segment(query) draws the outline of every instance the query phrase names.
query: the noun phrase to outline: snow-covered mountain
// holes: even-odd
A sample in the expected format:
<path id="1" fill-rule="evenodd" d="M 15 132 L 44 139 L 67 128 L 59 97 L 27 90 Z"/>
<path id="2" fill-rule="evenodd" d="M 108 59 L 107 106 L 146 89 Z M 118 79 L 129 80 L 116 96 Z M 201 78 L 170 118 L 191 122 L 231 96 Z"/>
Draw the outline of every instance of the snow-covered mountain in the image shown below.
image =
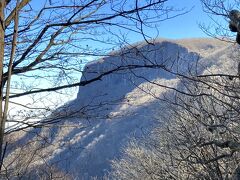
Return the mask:
<path id="1" fill-rule="evenodd" d="M 121 156 L 121 150 L 129 142 L 130 138 L 135 138 L 140 139 L 148 133 L 157 122 L 157 117 L 159 113 L 164 113 L 165 108 L 164 103 L 161 99 L 164 97 L 172 98 L 174 94 L 174 89 L 181 89 L 181 80 L 178 76 L 179 73 L 185 75 L 189 74 L 216 73 L 223 71 L 236 74 L 237 68 L 235 68 L 237 63 L 238 47 L 224 42 L 212 39 L 192 39 L 174 40 L 160 39 L 152 44 L 142 43 L 135 44 L 109 54 L 109 56 L 90 63 L 86 65 L 81 81 L 90 80 L 104 73 L 113 70 L 117 70 L 112 73 L 103 77 L 99 80 L 79 88 L 78 97 L 73 101 L 56 111 L 54 115 L 67 113 L 68 117 L 62 118 L 60 122 L 44 128 L 36 130 L 31 130 L 23 135 L 17 143 L 9 147 L 15 150 L 9 152 L 5 164 L 11 166 L 23 166 L 21 161 L 10 164 L 16 156 L 21 159 L 29 160 L 30 166 L 35 172 L 37 165 L 39 173 L 47 165 L 53 170 L 63 173 L 67 173 L 67 178 L 72 179 L 90 179 L 90 177 L 97 177 L 101 179 L 110 169 L 110 161 Z M 23 167 L 20 172 L 25 170 Z"/>

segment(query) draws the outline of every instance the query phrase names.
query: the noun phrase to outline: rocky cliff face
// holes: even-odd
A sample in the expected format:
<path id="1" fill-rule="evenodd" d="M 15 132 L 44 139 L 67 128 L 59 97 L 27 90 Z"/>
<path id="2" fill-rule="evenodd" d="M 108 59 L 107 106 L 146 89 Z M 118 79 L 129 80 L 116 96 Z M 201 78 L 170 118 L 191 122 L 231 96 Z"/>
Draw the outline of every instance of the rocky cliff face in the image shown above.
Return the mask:
<path id="1" fill-rule="evenodd" d="M 232 70 L 236 63 L 232 61 L 233 47 L 221 42 L 209 39 L 189 39 L 176 41 L 170 40 L 159 40 L 153 44 L 140 43 L 109 54 L 109 56 L 90 63 L 86 65 L 81 81 L 89 80 L 103 73 L 111 70 L 118 69 L 112 73 L 103 77 L 98 81 L 79 88 L 77 99 L 68 104 L 68 109 L 75 113 L 67 118 L 61 119 L 60 123 L 40 130 L 31 130 L 27 135 L 22 138 L 21 145 L 39 139 L 38 135 L 45 137 L 46 143 L 30 143 L 26 148 L 32 151 L 40 146 L 41 144 L 45 147 L 35 153 L 40 155 L 44 160 L 37 158 L 31 166 L 43 166 L 46 161 L 50 167 L 54 167 L 62 172 L 67 172 L 68 175 L 77 179 L 89 179 L 89 177 L 102 177 L 106 172 L 110 170 L 110 161 L 121 156 L 121 149 L 129 142 L 130 138 L 141 138 L 141 136 L 146 135 L 157 122 L 157 113 L 164 113 L 164 102 L 160 100 L 163 96 L 173 97 L 174 92 L 173 89 L 181 88 L 181 80 L 177 74 L 200 73 L 205 73 L 212 68 L 212 71 L 216 67 L 226 67 Z M 200 64 L 196 70 L 196 64 Z M 9 157 L 15 155 L 10 153 Z M 234 69 L 231 73 L 235 73 Z"/>

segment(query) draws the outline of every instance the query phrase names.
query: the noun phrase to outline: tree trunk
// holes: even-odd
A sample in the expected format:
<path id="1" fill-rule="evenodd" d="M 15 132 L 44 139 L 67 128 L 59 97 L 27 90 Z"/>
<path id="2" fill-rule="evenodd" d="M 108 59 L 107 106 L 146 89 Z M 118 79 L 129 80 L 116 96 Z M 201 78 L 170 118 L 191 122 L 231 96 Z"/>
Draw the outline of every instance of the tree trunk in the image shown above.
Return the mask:
<path id="1" fill-rule="evenodd" d="M 3 71 L 4 53 L 4 48 L 5 44 L 4 41 L 5 31 L 4 10 L 6 3 L 5 5 L 5 0 L 0 0 L 0 171 L 2 167 L 3 157 L 3 139 L 4 135 L 5 123 L 3 116 L 3 82 L 2 84 L 3 76 L 2 78 Z"/>

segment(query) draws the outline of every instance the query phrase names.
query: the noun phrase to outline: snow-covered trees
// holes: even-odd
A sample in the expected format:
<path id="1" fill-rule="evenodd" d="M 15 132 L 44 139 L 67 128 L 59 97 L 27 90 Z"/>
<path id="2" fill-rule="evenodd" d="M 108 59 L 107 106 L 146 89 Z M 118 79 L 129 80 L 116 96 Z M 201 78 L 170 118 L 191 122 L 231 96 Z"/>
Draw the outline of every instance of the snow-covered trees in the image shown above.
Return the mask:
<path id="1" fill-rule="evenodd" d="M 59 91 L 66 88 L 78 86 L 83 86 L 98 80 L 111 72 L 101 74 L 97 77 L 93 79 L 79 83 L 79 78 L 82 72 L 82 66 L 86 63 L 87 59 L 103 56 L 108 52 L 114 48 L 119 47 L 127 43 L 125 31 L 139 35 L 146 40 L 145 27 L 154 28 L 157 21 L 162 18 L 165 19 L 170 18 L 169 13 L 172 9 L 165 8 L 164 4 L 167 0 L 126 1 L 118 0 L 114 1 L 110 0 L 92 0 L 80 1 L 70 0 L 66 1 L 62 0 L 41 1 L 27 0 L 0 0 L 0 100 L 0 170 L 2 170 L 4 158 L 9 145 L 5 136 L 6 131 L 5 127 L 7 122 L 11 122 L 17 125 L 8 129 L 8 133 L 23 127 L 37 127 L 58 122 L 60 117 L 43 121 L 43 119 L 49 115 L 56 105 L 50 107 L 51 102 L 56 100 L 50 92 L 63 93 Z M 9 106 L 10 101 L 18 106 L 22 106 L 24 110 L 19 111 L 13 116 L 9 116 Z M 28 95 L 27 98 L 13 102 L 9 99 L 25 96 Z M 30 96 L 32 102 L 26 102 Z M 50 97 L 48 103 L 46 95 Z M 4 173 L 8 172 L 5 168 Z M 39 101 L 42 106 L 39 106 Z"/>
<path id="2" fill-rule="evenodd" d="M 151 179 L 240 179 L 240 123 L 239 119 L 240 115 L 240 94 L 239 87 L 240 83 L 238 73 L 232 74 L 223 67 L 215 66 L 219 69 L 208 69 L 208 73 L 198 74 L 181 77 L 181 81 L 185 83 L 186 93 L 175 93 L 174 98 L 167 99 L 164 103 L 169 102 L 165 105 L 170 108 L 165 115 L 159 113 L 160 125 L 152 131 L 152 134 L 141 143 L 130 144 L 124 152 L 125 157 L 119 160 L 113 161 L 113 171 L 112 176 L 122 175 L 123 179 L 145 179 L 141 177 L 147 177 Z M 203 5 L 206 12 L 211 14 L 225 17 L 229 22 L 229 15 L 233 14 L 230 19 L 230 30 L 239 33 L 238 27 L 238 20 L 232 18 L 234 12 L 238 14 L 238 11 L 231 11 L 233 7 L 239 9 L 239 1 L 231 1 L 231 5 L 226 0 L 202 0 Z M 228 34 L 229 29 L 224 27 L 216 20 L 215 32 L 207 31 L 210 35 L 226 40 L 230 40 Z M 239 55 L 233 57 L 236 65 L 239 63 Z M 238 67 L 233 65 L 232 69 L 236 72 Z M 239 47 L 235 47 L 235 52 L 239 51 Z"/>
<path id="3" fill-rule="evenodd" d="M 188 91 L 191 95 L 176 94 L 174 101 L 169 99 L 168 110 L 165 115 L 159 113 L 159 117 L 162 123 L 152 131 L 151 135 L 140 144 L 136 143 L 130 144 L 125 151 L 125 158 L 113 162 L 114 171 L 113 176 L 117 175 L 126 179 L 145 179 L 144 176 L 148 179 L 229 179 L 239 173 L 240 134 L 239 130 L 240 102 L 239 78 L 230 76 L 216 76 L 205 76 L 199 77 L 193 80 L 188 80 Z"/>

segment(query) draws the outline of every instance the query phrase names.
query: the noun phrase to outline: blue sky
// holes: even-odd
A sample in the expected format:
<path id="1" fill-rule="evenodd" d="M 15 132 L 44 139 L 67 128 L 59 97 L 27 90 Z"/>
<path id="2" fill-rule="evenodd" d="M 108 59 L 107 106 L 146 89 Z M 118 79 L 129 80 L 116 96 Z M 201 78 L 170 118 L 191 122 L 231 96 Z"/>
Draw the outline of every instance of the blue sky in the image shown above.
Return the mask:
<path id="1" fill-rule="evenodd" d="M 208 37 L 199 27 L 199 23 L 204 23 L 207 25 L 211 23 L 212 21 L 208 16 L 207 14 L 203 12 L 202 7 L 200 0 L 169 0 L 166 2 L 166 6 L 171 6 L 179 9 L 184 8 L 187 10 L 192 10 L 186 14 L 167 20 L 162 22 L 158 24 L 158 35 L 159 37 L 175 39 L 187 38 L 198 37 Z M 138 35 L 130 33 L 130 42 L 134 42 L 139 41 L 139 38 L 144 39 Z M 148 35 L 152 37 L 156 37 L 156 32 L 152 31 L 154 30 L 148 29 L 150 30 L 146 31 Z M 34 1 L 34 5 L 39 6 L 39 2 L 38 1 Z"/>
<path id="2" fill-rule="evenodd" d="M 164 5 L 169 6 L 171 6 L 177 9 L 180 9 L 185 8 L 186 11 L 190 10 L 191 11 L 187 13 L 165 21 L 160 22 L 157 26 L 158 30 L 158 34 L 152 29 L 145 30 L 146 34 L 153 38 L 158 37 L 163 38 L 176 39 L 193 38 L 210 37 L 202 31 L 199 26 L 199 24 L 205 24 L 206 26 L 214 24 L 212 20 L 209 16 L 208 14 L 203 11 L 202 5 L 200 0 L 168 0 L 166 4 Z M 130 33 L 130 37 L 129 42 L 132 43 L 144 40 L 142 36 Z M 228 27 L 228 25 L 221 16 L 214 16 L 213 18 L 219 22 L 224 23 L 224 26 Z"/>
<path id="3" fill-rule="evenodd" d="M 202 7 L 200 0 L 168 0 L 168 4 L 172 5 L 175 7 L 181 8 L 186 7 L 186 9 L 190 9 L 193 8 L 190 12 L 184 15 L 165 21 L 160 24 L 159 29 L 159 36 L 161 37 L 177 39 L 181 38 L 202 37 L 206 37 L 208 36 L 204 33 L 202 31 L 199 27 L 199 23 L 204 23 L 207 25 L 211 23 L 212 21 L 208 16 L 207 14 L 203 12 Z"/>

